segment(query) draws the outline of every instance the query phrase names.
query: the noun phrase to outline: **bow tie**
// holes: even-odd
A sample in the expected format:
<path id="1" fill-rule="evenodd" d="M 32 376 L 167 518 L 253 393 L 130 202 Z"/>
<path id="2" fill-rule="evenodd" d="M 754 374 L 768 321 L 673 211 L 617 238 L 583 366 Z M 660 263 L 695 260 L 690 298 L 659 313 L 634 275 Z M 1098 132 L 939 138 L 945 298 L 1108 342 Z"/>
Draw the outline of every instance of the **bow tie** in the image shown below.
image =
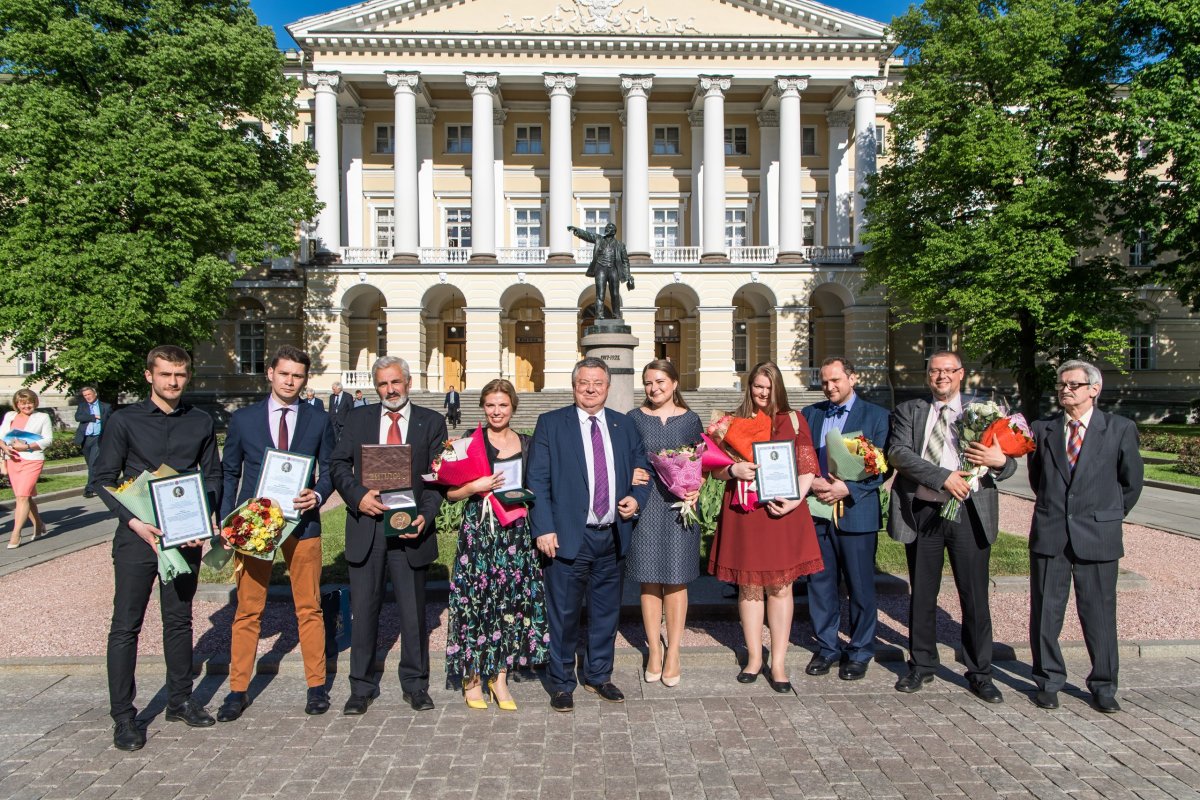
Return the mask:
<path id="1" fill-rule="evenodd" d="M 848 408 L 844 405 L 833 405 L 828 408 L 825 413 L 825 417 L 839 417 L 847 412 Z"/>

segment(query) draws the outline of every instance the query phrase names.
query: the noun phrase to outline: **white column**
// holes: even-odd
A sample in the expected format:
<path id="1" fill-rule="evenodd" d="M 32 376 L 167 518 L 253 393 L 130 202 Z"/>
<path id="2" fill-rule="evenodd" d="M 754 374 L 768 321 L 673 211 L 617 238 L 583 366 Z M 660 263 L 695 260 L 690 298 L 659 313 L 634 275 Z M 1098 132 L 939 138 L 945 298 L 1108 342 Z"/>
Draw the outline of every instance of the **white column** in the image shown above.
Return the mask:
<path id="1" fill-rule="evenodd" d="M 777 263 L 799 263 L 802 259 L 802 229 L 801 112 L 801 92 L 807 88 L 808 76 L 778 76 L 776 80 L 774 90 L 779 97 L 779 138 L 780 158 L 779 187 L 779 248 Z"/>
<path id="2" fill-rule="evenodd" d="M 324 205 L 317 218 L 317 237 L 320 251 L 336 253 L 340 252 L 341 213 L 341 197 L 338 150 L 337 88 L 340 81 L 340 73 L 335 72 L 308 73 L 307 80 L 309 85 L 315 89 L 314 112 L 314 137 L 318 160 L 315 177 L 317 200 Z"/>
<path id="3" fill-rule="evenodd" d="M 862 193 L 868 177 L 876 172 L 876 144 L 875 134 L 876 112 L 876 95 L 886 87 L 886 79 L 868 76 L 853 78 L 853 88 L 852 93 L 855 97 L 855 166 L 854 221 L 853 242 L 857 245 L 861 245 L 861 231 L 865 221 L 865 200 Z"/>
<path id="4" fill-rule="evenodd" d="M 760 136 L 759 227 L 761 244 L 778 247 L 779 243 L 779 113 L 773 110 L 761 110 L 756 113 L 759 126 Z"/>
<path id="5" fill-rule="evenodd" d="M 699 315 L 699 368 L 698 389 L 719 388 L 732 388 L 737 380 L 734 370 L 733 347 L 733 336 L 734 306 L 703 306 L 698 309 Z"/>
<path id="6" fill-rule="evenodd" d="M 419 244 L 422 248 L 435 246 L 435 234 L 434 219 L 436 215 L 434 203 L 433 178 L 434 169 L 433 154 L 433 126 L 436 108 L 418 107 L 416 114 L 416 128 L 418 169 L 417 173 Z"/>
<path id="7" fill-rule="evenodd" d="M 505 150 L 504 145 L 504 127 L 508 110 L 503 108 L 494 108 L 493 113 L 493 181 L 494 193 L 493 197 L 494 241 L 497 247 L 504 246 L 507 238 L 505 232 L 506 226 L 511 226 L 512 222 L 508 217 L 509 211 L 506 201 L 504 179 Z"/>
<path id="8" fill-rule="evenodd" d="M 848 132 L 851 116 L 849 112 L 836 111 L 827 113 L 828 147 L 829 153 L 828 182 L 828 208 L 829 234 L 827 242 L 828 246 L 845 246 L 850 244 L 849 215 L 850 210 L 849 165 L 846 153 L 849 145 Z"/>
<path id="9" fill-rule="evenodd" d="M 571 99 L 575 91 L 576 77 L 575 73 L 544 73 L 544 84 L 550 96 L 550 153 L 548 236 L 549 254 L 548 263 L 574 263 L 573 238 L 567 227 L 572 224 L 572 120 Z"/>
<path id="10" fill-rule="evenodd" d="M 648 97 L 653 84 L 653 76 L 624 74 L 621 78 L 621 88 L 625 98 L 625 143 L 623 177 L 625 201 L 624 236 L 631 263 L 650 263 L 649 183 L 648 178 L 649 143 L 648 130 Z"/>
<path id="11" fill-rule="evenodd" d="M 700 75 L 700 87 L 704 94 L 703 158 L 705 167 L 701 253 L 702 263 L 728 263 L 724 242 L 726 202 L 724 136 L 724 93 L 731 87 L 732 76 Z"/>
<path id="12" fill-rule="evenodd" d="M 387 350 L 389 355 L 402 357 L 408 362 L 413 383 L 413 387 L 418 389 L 425 386 L 426 376 L 425 347 L 425 328 L 421 306 L 385 306 L 383 310 L 385 315 Z"/>
<path id="13" fill-rule="evenodd" d="M 701 246 L 703 241 L 702 228 L 702 213 L 704 193 L 704 172 L 702 140 L 704 115 L 702 111 L 687 111 L 690 129 L 691 175 L 692 201 L 688 216 L 689 224 L 688 237 L 681 237 L 680 244 L 688 246 Z"/>
<path id="14" fill-rule="evenodd" d="M 465 79 L 472 96 L 472 149 L 471 170 L 472 262 L 496 263 L 494 171 L 494 139 L 493 96 L 498 84 L 498 73 L 465 73 Z"/>
<path id="15" fill-rule="evenodd" d="M 405 264 L 418 263 L 419 242 L 417 162 L 416 95 L 419 83 L 419 73 L 403 71 L 385 71 L 387 81 L 394 91 L 394 174 L 393 178 L 394 244 L 392 263 Z"/>
<path id="16" fill-rule="evenodd" d="M 345 187 L 342 241 L 349 247 L 364 247 L 363 201 L 363 176 L 362 167 L 363 151 L 362 128 L 365 113 L 361 107 L 354 106 L 341 109 L 339 114 L 342 130 L 341 170 Z"/>

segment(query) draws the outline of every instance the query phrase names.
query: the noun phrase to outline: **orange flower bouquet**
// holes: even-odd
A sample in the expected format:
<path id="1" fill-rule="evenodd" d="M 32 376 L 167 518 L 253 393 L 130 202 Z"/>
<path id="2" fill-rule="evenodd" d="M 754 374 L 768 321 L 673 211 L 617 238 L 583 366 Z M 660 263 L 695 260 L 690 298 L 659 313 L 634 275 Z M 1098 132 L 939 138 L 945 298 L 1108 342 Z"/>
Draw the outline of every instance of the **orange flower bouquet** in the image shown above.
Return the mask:
<path id="1" fill-rule="evenodd" d="M 714 412 L 712 421 L 705 431 L 707 439 L 737 461 L 753 461 L 753 445 L 757 442 L 765 442 L 771 439 L 772 419 L 759 410 L 752 418 L 738 417 L 724 412 Z M 734 492 L 733 506 L 743 511 L 752 511 L 756 506 L 759 500 L 752 481 L 737 480 Z"/>

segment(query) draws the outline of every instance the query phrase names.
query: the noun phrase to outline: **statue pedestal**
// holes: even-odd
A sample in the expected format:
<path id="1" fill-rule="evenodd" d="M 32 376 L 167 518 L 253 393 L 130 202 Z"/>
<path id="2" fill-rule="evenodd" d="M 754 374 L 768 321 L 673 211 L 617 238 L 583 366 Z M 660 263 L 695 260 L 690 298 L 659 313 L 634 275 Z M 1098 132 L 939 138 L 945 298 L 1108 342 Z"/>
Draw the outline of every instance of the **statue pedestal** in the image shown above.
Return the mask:
<path id="1" fill-rule="evenodd" d="M 618 412 L 627 413 L 635 407 L 635 380 L 637 373 L 634 363 L 634 351 L 639 343 L 639 339 L 631 334 L 631 328 L 620 318 L 597 320 L 595 325 L 585 328 L 581 343 L 585 357 L 599 358 L 608 365 L 611 379 L 610 389 L 606 406 Z"/>

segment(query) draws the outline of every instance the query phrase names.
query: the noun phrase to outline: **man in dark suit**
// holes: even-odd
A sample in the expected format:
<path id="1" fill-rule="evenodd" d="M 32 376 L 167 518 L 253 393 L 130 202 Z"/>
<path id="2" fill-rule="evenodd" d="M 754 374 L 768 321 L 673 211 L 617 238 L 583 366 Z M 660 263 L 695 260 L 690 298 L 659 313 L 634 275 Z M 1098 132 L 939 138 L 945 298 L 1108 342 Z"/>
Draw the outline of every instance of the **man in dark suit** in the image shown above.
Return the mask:
<path id="1" fill-rule="evenodd" d="M 341 430 L 344 426 L 346 418 L 353 406 L 353 401 L 347 392 L 343 391 L 343 385 L 339 382 L 335 382 L 332 386 L 328 409 L 335 439 L 340 439 Z"/>
<path id="2" fill-rule="evenodd" d="M 346 715 L 362 715 L 379 693 L 379 679 L 374 673 L 378 622 L 386 579 L 390 577 L 400 618 L 400 654 L 399 675 L 404 699 L 417 711 L 435 708 L 429 693 L 429 639 L 425 616 L 425 590 L 427 567 L 438 558 L 435 522 L 443 497 L 437 490 L 425 486 L 420 476 L 428 471 L 448 434 L 443 417 L 435 411 L 415 406 L 408 397 L 412 376 L 405 360 L 385 355 L 373 364 L 373 379 L 381 402 L 352 409 L 330 464 L 334 485 L 347 505 L 345 557 L 348 561 L 353 621 L 350 676 L 351 696 L 343 707 Z M 412 447 L 412 490 L 417 507 L 416 534 L 385 536 L 384 514 L 388 507 L 381 502 L 379 491 L 362 486 L 362 444 L 403 444 Z"/>
<path id="3" fill-rule="evenodd" d="M 446 410 L 447 419 L 451 426 L 457 428 L 461 421 L 460 395 L 453 385 L 450 385 L 444 399 L 444 407 Z"/>
<path id="4" fill-rule="evenodd" d="M 887 457 L 897 476 L 892 488 L 887 532 L 894 539 L 905 544 L 910 583 L 910 671 L 896 682 L 897 691 L 914 693 L 931 681 L 938 664 L 936 629 L 937 598 L 940 590 L 944 555 L 948 551 L 962 611 L 962 648 L 970 691 L 988 703 L 1000 703 L 1004 698 L 991 679 L 992 627 L 988 597 L 990 548 L 998 533 L 999 501 L 995 482 L 1010 477 L 1017 468 L 1014 459 L 1004 456 L 998 444 L 988 448 L 973 442 L 965 450 L 965 460 L 972 465 L 989 467 L 975 492 L 969 489 L 968 473 L 960 469 L 955 424 L 971 399 L 960 394 L 964 373 L 961 359 L 955 352 L 936 352 L 928 362 L 927 378 L 933 398 L 919 398 L 902 403 L 893 411 Z M 942 505 L 953 496 L 963 504 L 957 521 L 941 518 Z"/>
<path id="5" fill-rule="evenodd" d="M 315 390 L 310 388 L 306 390 L 304 401 L 303 402 L 321 411 L 325 410 L 323 401 L 315 395 Z"/>
<path id="6" fill-rule="evenodd" d="M 573 710 L 573 692 L 576 686 L 576 653 L 580 616 L 585 595 L 589 611 L 588 640 L 584 674 L 585 688 L 610 702 L 624 702 L 623 694 L 611 681 L 616 633 L 621 599 L 622 561 L 629 548 L 634 517 L 649 494 L 650 485 L 632 486 L 633 468 L 650 469 L 643 442 L 633 422 L 625 415 L 605 408 L 610 382 L 609 369 L 601 359 L 586 358 L 576 364 L 572 376 L 575 405 L 543 414 L 538 420 L 530 448 L 527 485 L 537 498 L 531 509 L 532 531 L 537 547 L 548 559 L 545 569 L 550 645 L 549 676 L 552 708 L 563 713 Z"/>
<path id="7" fill-rule="evenodd" d="M 104 424 L 113 411 L 112 405 L 99 400 L 95 387 L 88 385 L 81 390 L 81 400 L 77 407 L 75 418 L 78 423 L 74 436 L 75 445 L 81 448 L 88 468 L 88 481 L 85 488 L 84 498 L 96 497 L 97 487 L 94 480 L 94 466 L 99 454 L 99 444 Z"/>
<path id="8" fill-rule="evenodd" d="M 1118 561 L 1123 554 L 1122 523 L 1141 495 L 1144 467 L 1139 451 L 1136 425 L 1128 419 L 1099 411 L 1093 405 L 1102 388 L 1101 372 L 1090 363 L 1069 360 L 1058 367 L 1056 389 L 1061 412 L 1031 425 L 1037 448 L 1028 458 L 1029 477 L 1036 499 L 1030 535 L 1031 621 L 1030 641 L 1033 653 L 1033 677 L 1038 689 L 1034 699 L 1038 707 L 1059 708 L 1058 692 L 1066 682 L 1066 670 L 1058 640 L 1073 580 L 1076 605 L 1092 668 L 1086 683 L 1100 712 L 1117 713 L 1118 646 L 1116 616 Z"/>
<path id="9" fill-rule="evenodd" d="M 302 513 L 299 524 L 281 546 L 290 579 L 307 687 L 306 714 L 322 714 L 330 708 L 326 686 L 325 631 L 320 599 L 322 559 L 320 505 L 333 491 L 329 462 L 334 446 L 330 417 L 299 401 L 312 363 L 308 354 L 288 344 L 276 350 L 266 374 L 271 393 L 261 401 L 234 412 L 230 420 L 222 461 L 223 473 L 221 519 L 255 495 L 266 449 L 274 448 L 315 457 L 316 463 L 308 486 L 291 502 Z M 216 717 L 221 722 L 236 720 L 251 703 L 247 693 L 255 664 L 261 622 L 272 571 L 272 562 L 234 554 L 237 606 L 232 628 L 229 675 L 230 691 Z"/>
<path id="10" fill-rule="evenodd" d="M 888 434 L 888 412 L 856 395 L 857 374 L 852 363 L 842 357 L 827 358 L 820 368 L 821 385 L 827 400 L 804 408 L 803 413 L 813 435 L 822 472 L 813 482 L 812 495 L 827 506 L 841 502 L 843 511 L 835 520 L 813 516 L 824 565 L 823 570 L 808 577 L 808 606 L 818 646 L 805 671 L 810 675 L 826 675 L 834 664 L 840 662 L 838 676 L 845 681 L 862 679 L 873 657 L 877 610 L 874 578 L 878 531 L 883 525 L 878 489 L 887 475 L 881 474 L 859 481 L 843 481 L 829 474 L 825 436 L 833 430 L 844 433 L 861 432 L 873 444 L 885 451 Z M 839 641 L 840 604 L 839 577 L 844 575 L 849 595 L 849 644 L 844 648 Z"/>

